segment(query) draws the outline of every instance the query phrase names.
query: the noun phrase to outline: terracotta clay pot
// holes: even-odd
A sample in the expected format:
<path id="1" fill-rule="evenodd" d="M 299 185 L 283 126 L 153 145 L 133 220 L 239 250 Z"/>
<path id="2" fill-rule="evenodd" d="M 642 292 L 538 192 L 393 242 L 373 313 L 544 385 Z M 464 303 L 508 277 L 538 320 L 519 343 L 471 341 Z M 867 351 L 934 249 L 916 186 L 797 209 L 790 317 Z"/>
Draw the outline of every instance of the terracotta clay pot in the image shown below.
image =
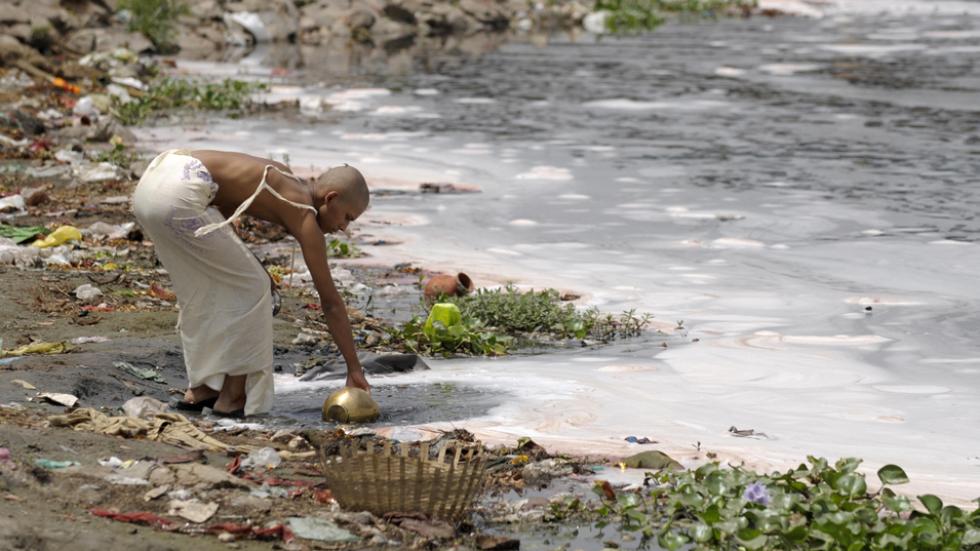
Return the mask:
<path id="1" fill-rule="evenodd" d="M 424 295 L 427 301 L 432 302 L 438 299 L 440 295 L 451 296 L 462 296 L 467 294 L 473 290 L 474 284 L 467 274 L 460 273 L 455 276 L 449 275 L 437 275 L 430 278 L 426 283 L 424 289 Z"/>

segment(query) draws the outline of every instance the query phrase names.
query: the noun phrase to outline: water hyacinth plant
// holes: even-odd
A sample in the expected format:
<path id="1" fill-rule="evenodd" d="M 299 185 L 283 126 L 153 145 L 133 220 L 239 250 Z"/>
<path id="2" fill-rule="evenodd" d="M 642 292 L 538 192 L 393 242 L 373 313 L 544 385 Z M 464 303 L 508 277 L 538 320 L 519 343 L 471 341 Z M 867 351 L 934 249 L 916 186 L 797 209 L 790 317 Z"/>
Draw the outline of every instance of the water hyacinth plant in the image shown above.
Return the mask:
<path id="1" fill-rule="evenodd" d="M 692 471 L 663 471 L 649 475 L 653 487 L 637 492 L 622 492 L 611 496 L 608 491 L 598 488 L 596 493 L 603 498 L 602 505 L 592 512 L 600 525 L 616 524 L 625 531 L 639 532 L 646 541 L 655 540 L 664 549 L 732 549 L 798 550 L 809 549 L 846 550 L 941 550 L 980 549 L 980 509 L 965 511 L 956 506 L 946 505 L 935 495 L 920 495 L 915 502 L 894 492 L 889 486 L 908 482 L 908 477 L 899 466 L 885 465 L 877 473 L 883 488 L 869 493 L 865 476 L 856 470 L 861 461 L 854 458 L 841 459 L 831 466 L 824 458 L 808 457 L 808 463 L 782 473 L 760 474 L 738 468 L 724 468 L 717 463 L 710 463 Z"/>

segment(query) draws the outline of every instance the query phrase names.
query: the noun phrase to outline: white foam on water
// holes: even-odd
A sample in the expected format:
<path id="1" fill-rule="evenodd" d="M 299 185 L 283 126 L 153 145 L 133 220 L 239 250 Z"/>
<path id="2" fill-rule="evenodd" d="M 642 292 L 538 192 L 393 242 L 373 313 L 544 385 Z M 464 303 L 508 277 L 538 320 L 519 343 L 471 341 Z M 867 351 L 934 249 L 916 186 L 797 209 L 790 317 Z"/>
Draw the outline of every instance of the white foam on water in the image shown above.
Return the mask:
<path id="1" fill-rule="evenodd" d="M 799 63 L 773 63 L 759 66 L 758 70 L 768 74 L 780 76 L 789 76 L 801 73 L 813 72 L 822 68 L 822 66 L 817 64 Z"/>
<path id="2" fill-rule="evenodd" d="M 457 98 L 453 100 L 456 103 L 463 104 L 480 105 L 484 105 L 493 104 L 497 102 L 495 99 L 486 97 L 464 97 L 462 98 Z"/>
<path id="3" fill-rule="evenodd" d="M 642 101 L 625 98 L 608 99 L 591 101 L 583 104 L 584 108 L 629 111 L 662 110 L 695 111 L 720 108 L 729 105 L 725 102 L 714 100 L 688 99 L 677 101 Z"/>
<path id="4" fill-rule="evenodd" d="M 418 89 L 414 89 L 413 93 L 420 96 L 434 96 L 440 94 L 439 90 L 432 88 L 422 88 Z"/>
<path id="5" fill-rule="evenodd" d="M 722 66 L 715 69 L 714 73 L 718 76 L 733 78 L 744 76 L 747 72 L 743 69 L 738 68 Z"/>
<path id="6" fill-rule="evenodd" d="M 824 50 L 847 55 L 859 55 L 875 57 L 898 53 L 902 53 L 926 50 L 926 44 L 912 43 L 904 44 L 829 44 L 818 46 Z"/>
<path id="7" fill-rule="evenodd" d="M 540 224 L 536 221 L 528 219 L 515 219 L 508 222 L 508 224 L 512 226 L 527 227 L 532 227 Z"/>
<path id="8" fill-rule="evenodd" d="M 514 177 L 518 180 L 560 181 L 568 181 L 573 179 L 573 175 L 567 168 L 544 165 L 532 166 L 531 170 L 518 174 Z"/>

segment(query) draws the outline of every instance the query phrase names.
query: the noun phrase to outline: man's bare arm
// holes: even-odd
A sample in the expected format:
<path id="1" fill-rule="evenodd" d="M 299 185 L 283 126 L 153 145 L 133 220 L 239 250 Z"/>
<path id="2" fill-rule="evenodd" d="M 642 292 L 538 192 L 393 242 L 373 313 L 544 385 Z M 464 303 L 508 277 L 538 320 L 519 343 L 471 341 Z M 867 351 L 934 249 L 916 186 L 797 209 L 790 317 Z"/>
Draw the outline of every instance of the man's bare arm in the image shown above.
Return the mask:
<path id="1" fill-rule="evenodd" d="M 325 238 L 318 224 L 315 216 L 311 213 L 303 213 L 292 229 L 288 228 L 300 244 L 304 259 L 310 271 L 315 286 L 320 296 L 322 310 L 332 336 L 347 364 L 349 386 L 353 380 L 354 386 L 367 387 L 361 365 L 357 356 L 351 327 L 345 303 L 337 290 L 329 270 Z"/>

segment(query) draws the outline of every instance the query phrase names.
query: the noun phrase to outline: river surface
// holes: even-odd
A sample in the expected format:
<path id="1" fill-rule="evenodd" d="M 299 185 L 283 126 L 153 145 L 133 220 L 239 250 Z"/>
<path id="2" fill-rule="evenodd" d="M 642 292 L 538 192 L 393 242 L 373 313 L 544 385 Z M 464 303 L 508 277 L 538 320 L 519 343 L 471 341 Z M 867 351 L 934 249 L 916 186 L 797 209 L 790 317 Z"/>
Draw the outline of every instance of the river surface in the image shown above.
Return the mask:
<path id="1" fill-rule="evenodd" d="M 365 248 L 378 261 L 416 261 L 425 267 L 467 272 L 483 286 L 507 282 L 579 290 L 585 303 L 613 312 L 636 307 L 675 332 L 667 342 L 654 336 L 602 349 L 487 360 L 432 360 L 430 371 L 374 380 L 375 385 L 458 384 L 507 397 L 480 417 L 414 426 L 420 431 L 462 426 L 490 442 L 512 442 L 524 435 L 561 451 L 627 454 L 639 449 L 622 441 L 627 435 L 648 436 L 683 462 L 692 463 L 711 450 L 721 459 L 762 468 L 795 466 L 808 455 L 864 457 L 869 470 L 891 462 L 906 467 L 914 487 L 963 501 L 980 496 L 980 281 L 980 14 L 955 10 L 881 14 L 833 12 L 820 19 L 786 18 L 669 24 L 648 35 L 620 38 L 587 36 L 513 41 L 486 55 L 406 73 L 359 74 L 339 87 L 327 67 L 311 66 L 297 78 L 276 78 L 268 99 L 299 98 L 301 116 L 273 116 L 142 130 L 143 142 L 156 147 L 218 147 L 288 158 L 294 167 L 317 169 L 346 162 L 363 169 L 376 189 L 443 181 L 478 185 L 482 194 L 378 195 L 354 231 L 400 244 Z M 222 70 L 265 80 L 271 68 L 246 63 Z M 739 438 L 728 431 L 733 426 L 765 433 L 765 437 Z M 189 70 L 216 73 L 218 65 L 184 64 Z M 297 384 L 282 379 L 282 392 L 294 392 Z"/>

